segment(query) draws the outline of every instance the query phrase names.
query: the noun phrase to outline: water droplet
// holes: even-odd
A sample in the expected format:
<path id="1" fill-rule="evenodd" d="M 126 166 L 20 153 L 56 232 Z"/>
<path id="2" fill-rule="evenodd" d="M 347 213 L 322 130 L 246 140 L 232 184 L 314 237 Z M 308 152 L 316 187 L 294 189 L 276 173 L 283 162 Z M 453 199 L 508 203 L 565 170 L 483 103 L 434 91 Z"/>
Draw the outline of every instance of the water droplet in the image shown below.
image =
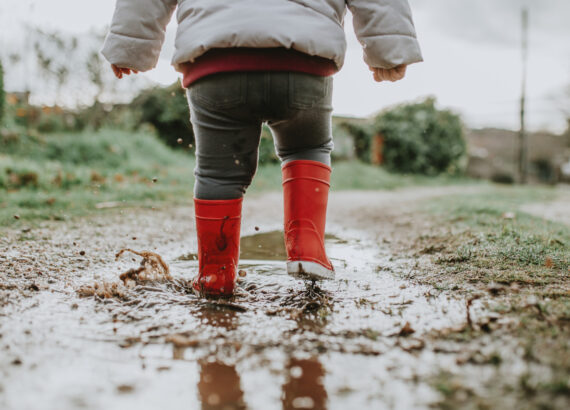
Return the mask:
<path id="1" fill-rule="evenodd" d="M 302 377 L 303 373 L 303 371 L 301 367 L 297 366 L 293 366 L 290 370 L 290 374 L 292 378 L 298 378 Z"/>
<path id="2" fill-rule="evenodd" d="M 207 403 L 212 406 L 216 406 L 220 404 L 220 396 L 217 394 L 210 394 L 207 399 Z"/>

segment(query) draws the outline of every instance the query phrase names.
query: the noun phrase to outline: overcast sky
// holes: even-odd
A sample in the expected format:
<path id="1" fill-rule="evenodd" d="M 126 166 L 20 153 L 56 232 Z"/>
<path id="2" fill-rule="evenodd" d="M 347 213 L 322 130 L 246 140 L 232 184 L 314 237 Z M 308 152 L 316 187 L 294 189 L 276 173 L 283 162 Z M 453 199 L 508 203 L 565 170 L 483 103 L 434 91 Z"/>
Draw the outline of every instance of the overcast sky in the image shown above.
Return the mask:
<path id="1" fill-rule="evenodd" d="M 528 90 L 528 122 L 531 129 L 548 129 L 561 132 L 565 127 L 560 98 L 564 89 L 570 82 L 570 0 L 411 0 L 419 40 L 423 51 L 425 62 L 410 67 L 406 80 L 396 83 L 374 83 L 370 73 L 362 60 L 362 51 L 353 34 L 350 14 L 345 23 L 349 45 L 345 67 L 336 76 L 334 102 L 336 114 L 366 116 L 394 104 L 435 95 L 441 107 L 448 107 L 460 112 L 468 125 L 473 127 L 496 126 L 514 129 L 518 127 L 518 100 L 520 96 L 521 66 L 520 44 L 521 40 L 520 15 L 524 4 L 530 10 L 530 44 Z M 0 54 L 17 43 L 22 34 L 24 23 L 30 23 L 45 28 L 78 34 L 107 25 L 113 13 L 114 0 L 0 0 Z M 173 82 L 179 76 L 168 63 L 172 54 L 176 25 L 173 20 L 168 29 L 166 43 L 157 69 L 143 75 L 155 81 L 165 84 Z M 7 87 L 18 88 L 17 76 L 11 76 Z"/>

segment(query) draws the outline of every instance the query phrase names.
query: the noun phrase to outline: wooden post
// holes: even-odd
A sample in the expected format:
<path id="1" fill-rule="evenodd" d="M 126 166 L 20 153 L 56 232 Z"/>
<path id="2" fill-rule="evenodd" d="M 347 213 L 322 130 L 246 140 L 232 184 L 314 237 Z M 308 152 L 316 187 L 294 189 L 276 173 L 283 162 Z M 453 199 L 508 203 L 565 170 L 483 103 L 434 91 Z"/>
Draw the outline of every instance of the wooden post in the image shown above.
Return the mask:
<path id="1" fill-rule="evenodd" d="M 383 157 L 384 139 L 383 134 L 379 133 L 374 136 L 372 140 L 371 159 L 371 163 L 379 166 L 383 164 Z"/>
<path id="2" fill-rule="evenodd" d="M 519 182 L 526 185 L 528 177 L 528 138 L 525 127 L 525 116 L 526 94 L 527 71 L 528 53 L 528 8 L 523 8 L 522 13 L 522 82 L 520 104 L 520 120 L 519 143 Z"/>

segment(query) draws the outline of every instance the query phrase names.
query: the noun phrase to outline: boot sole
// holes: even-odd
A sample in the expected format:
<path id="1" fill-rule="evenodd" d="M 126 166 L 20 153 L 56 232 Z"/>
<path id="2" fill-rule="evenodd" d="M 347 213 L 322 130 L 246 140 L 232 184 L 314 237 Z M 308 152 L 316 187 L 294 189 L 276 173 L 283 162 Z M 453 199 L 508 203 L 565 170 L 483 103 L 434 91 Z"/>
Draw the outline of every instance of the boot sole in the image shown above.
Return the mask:
<path id="1" fill-rule="evenodd" d="M 335 272 L 319 264 L 314 262 L 302 261 L 292 261 L 287 263 L 287 270 L 288 274 L 294 277 L 305 280 L 331 280 L 335 278 Z"/>

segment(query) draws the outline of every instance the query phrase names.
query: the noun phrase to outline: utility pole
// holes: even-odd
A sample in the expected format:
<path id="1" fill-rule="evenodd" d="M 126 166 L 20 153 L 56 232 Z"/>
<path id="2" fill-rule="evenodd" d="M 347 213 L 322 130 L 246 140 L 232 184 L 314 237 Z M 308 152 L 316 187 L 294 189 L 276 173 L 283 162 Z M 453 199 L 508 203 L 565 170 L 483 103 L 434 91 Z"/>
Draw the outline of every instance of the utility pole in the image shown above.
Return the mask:
<path id="1" fill-rule="evenodd" d="M 528 175 L 528 136 L 525 129 L 525 117 L 526 95 L 527 72 L 528 54 L 528 8 L 523 8 L 522 13 L 522 81 L 520 105 L 520 120 L 519 143 L 519 182 L 522 184 L 526 184 Z"/>

